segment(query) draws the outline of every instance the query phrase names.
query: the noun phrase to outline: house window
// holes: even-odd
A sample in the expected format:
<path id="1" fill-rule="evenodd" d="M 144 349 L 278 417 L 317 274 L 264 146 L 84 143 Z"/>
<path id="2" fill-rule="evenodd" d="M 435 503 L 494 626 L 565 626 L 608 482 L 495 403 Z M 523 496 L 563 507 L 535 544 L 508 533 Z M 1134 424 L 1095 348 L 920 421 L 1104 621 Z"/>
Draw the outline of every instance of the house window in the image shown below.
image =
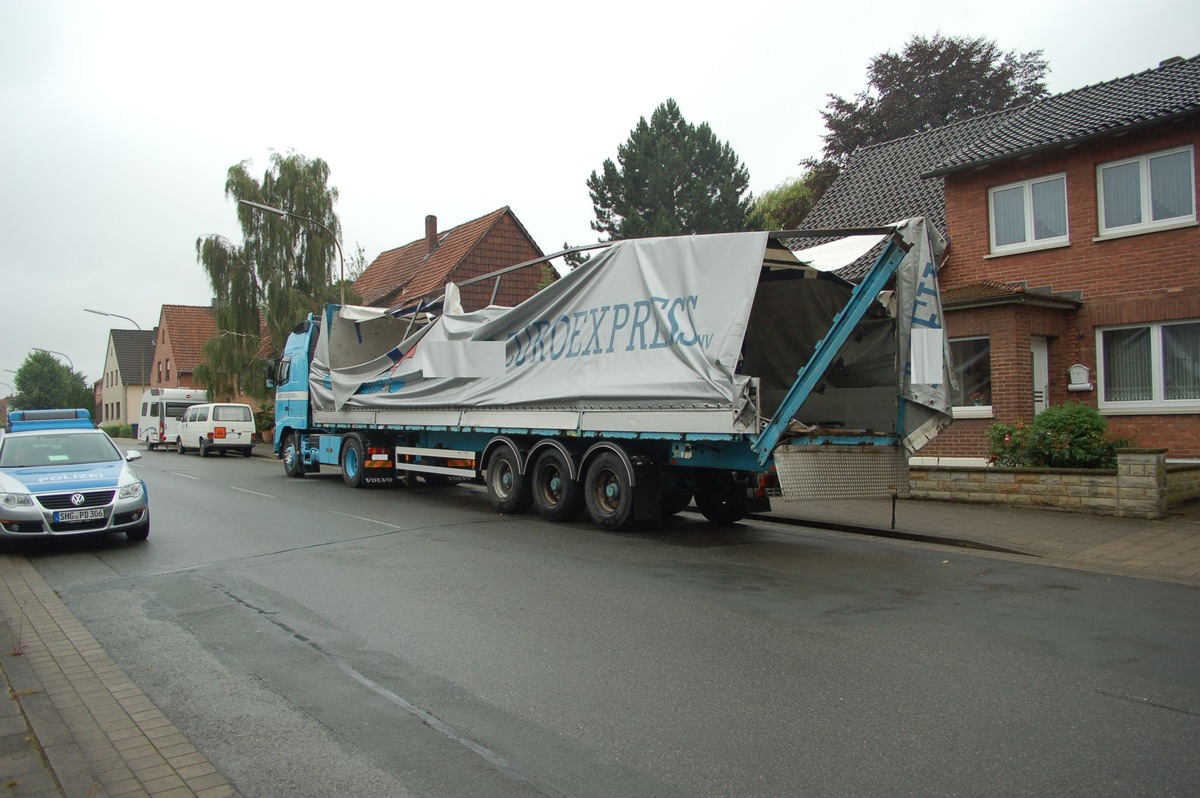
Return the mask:
<path id="1" fill-rule="evenodd" d="M 168 357 L 165 361 L 165 379 L 169 382 L 171 378 L 170 373 L 170 360 Z"/>
<path id="2" fill-rule="evenodd" d="M 1098 358 L 1101 365 L 1099 376 L 1101 409 L 1178 409 L 1193 412 L 1200 407 L 1200 321 L 1186 321 L 1102 329 L 1097 332 Z"/>
<path id="3" fill-rule="evenodd" d="M 1099 227 L 1101 235 L 1115 233 L 1135 232 L 1195 221 L 1194 153 L 1191 146 L 1180 149 L 1147 155 L 1133 159 L 1101 165 L 1097 170 L 1100 214 Z"/>
<path id="4" fill-rule="evenodd" d="M 1066 190 L 1066 175 L 1058 175 L 1000 187 L 989 190 L 989 210 L 991 234 L 991 252 L 999 253 L 1066 244 L 1069 240 L 1067 225 Z"/>
<path id="5" fill-rule="evenodd" d="M 952 398 L 956 416 L 961 417 L 971 414 L 968 410 L 990 416 L 992 400 L 990 357 L 990 341 L 988 337 L 952 339 L 950 343 L 951 354 L 957 385 L 954 389 Z"/>

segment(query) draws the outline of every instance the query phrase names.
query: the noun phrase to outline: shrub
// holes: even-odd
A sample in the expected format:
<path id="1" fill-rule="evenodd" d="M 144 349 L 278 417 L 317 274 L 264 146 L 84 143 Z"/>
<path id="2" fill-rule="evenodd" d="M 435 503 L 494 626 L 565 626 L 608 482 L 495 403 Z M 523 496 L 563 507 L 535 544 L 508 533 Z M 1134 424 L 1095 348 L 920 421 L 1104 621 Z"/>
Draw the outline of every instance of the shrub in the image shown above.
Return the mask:
<path id="1" fill-rule="evenodd" d="M 131 424 L 109 424 L 101 427 L 111 438 L 132 438 L 133 436 Z"/>
<path id="2" fill-rule="evenodd" d="M 989 463 L 1001 466 L 1067 468 L 1093 468 L 1110 469 L 1116 467 L 1116 450 L 1136 445 L 1132 439 L 1110 433 L 1105 419 L 1092 407 L 1079 403 L 1069 403 L 1048 408 L 1036 416 L 1031 425 L 1019 420 L 1013 424 L 994 424 L 988 429 Z"/>

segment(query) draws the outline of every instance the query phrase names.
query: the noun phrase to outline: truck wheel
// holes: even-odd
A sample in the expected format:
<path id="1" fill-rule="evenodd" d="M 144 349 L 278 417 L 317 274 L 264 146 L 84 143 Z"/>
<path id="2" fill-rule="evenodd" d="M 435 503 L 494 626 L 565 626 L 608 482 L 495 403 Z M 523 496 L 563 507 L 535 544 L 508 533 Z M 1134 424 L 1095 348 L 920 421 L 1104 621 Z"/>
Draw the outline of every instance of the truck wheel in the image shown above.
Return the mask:
<path id="1" fill-rule="evenodd" d="M 344 443 L 341 458 L 342 475 L 344 483 L 350 487 L 355 488 L 366 487 L 363 479 L 364 465 L 364 452 L 361 440 L 355 437 L 348 437 Z"/>
<path id="2" fill-rule="evenodd" d="M 579 517 L 584 509 L 583 489 L 579 482 L 570 478 L 570 468 L 563 454 L 555 449 L 549 449 L 538 457 L 532 472 L 532 486 L 533 504 L 539 515 L 551 521 L 572 521 Z"/>
<path id="3" fill-rule="evenodd" d="M 585 501 L 590 518 L 596 526 L 609 531 L 622 531 L 633 523 L 634 493 L 624 462 L 613 452 L 603 452 L 597 456 L 588 469 L 585 482 Z"/>
<path id="4" fill-rule="evenodd" d="M 692 491 L 681 488 L 664 488 L 661 493 L 660 503 L 662 519 L 668 518 L 681 512 L 688 507 L 692 500 Z"/>
<path id="5" fill-rule="evenodd" d="M 727 475 L 722 475 L 703 479 L 695 492 L 696 506 L 708 521 L 717 524 L 731 524 L 741 520 L 747 516 L 745 486 L 735 481 Z"/>
<path id="6" fill-rule="evenodd" d="M 305 473 L 305 467 L 301 457 L 297 438 L 295 434 L 290 434 L 287 438 L 285 442 L 282 454 L 282 458 L 286 474 L 290 477 L 297 478 L 303 477 Z"/>
<path id="7" fill-rule="evenodd" d="M 503 514 L 518 514 L 528 510 L 533 500 L 530 482 L 519 470 L 519 464 L 516 454 L 505 446 L 500 446 L 493 452 L 488 461 L 486 485 L 489 499 L 494 509 Z"/>

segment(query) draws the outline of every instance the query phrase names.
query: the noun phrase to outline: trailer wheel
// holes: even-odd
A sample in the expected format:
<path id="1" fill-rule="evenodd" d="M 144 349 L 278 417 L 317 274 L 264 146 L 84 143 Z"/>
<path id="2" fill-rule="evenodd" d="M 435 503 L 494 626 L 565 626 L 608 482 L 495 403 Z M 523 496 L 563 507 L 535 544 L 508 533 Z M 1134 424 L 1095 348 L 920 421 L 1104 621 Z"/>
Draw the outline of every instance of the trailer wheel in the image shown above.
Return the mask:
<path id="1" fill-rule="evenodd" d="M 294 434 L 289 434 L 285 442 L 282 454 L 282 458 L 286 474 L 290 477 L 297 478 L 303 477 L 305 473 L 305 468 L 302 460 L 296 435 Z"/>
<path id="2" fill-rule="evenodd" d="M 723 474 L 719 476 L 711 476 L 702 480 L 695 493 L 696 506 L 708 521 L 723 525 L 731 524 L 746 518 L 747 512 L 745 486 L 735 481 L 729 475 Z"/>
<path id="3" fill-rule="evenodd" d="M 690 490 L 682 488 L 664 488 L 661 493 L 660 505 L 662 518 L 666 519 L 679 513 L 688 507 L 692 500 L 693 495 Z"/>
<path id="4" fill-rule="evenodd" d="M 486 485 L 490 502 L 497 511 L 504 514 L 518 514 L 526 511 L 532 503 L 533 497 L 529 480 L 521 474 L 516 454 L 506 446 L 500 446 L 493 452 L 488 461 Z"/>
<path id="5" fill-rule="evenodd" d="M 577 519 L 584 509 L 583 489 L 579 482 L 570 478 L 570 466 L 561 452 L 555 449 L 548 449 L 538 457 L 532 472 L 532 484 L 533 504 L 539 515 L 551 521 L 571 521 Z"/>
<path id="6" fill-rule="evenodd" d="M 587 470 L 585 485 L 585 501 L 590 518 L 596 526 L 609 531 L 620 531 L 629 527 L 633 522 L 634 496 L 630 478 L 622 459 L 612 452 L 603 452 L 596 457 Z"/>
<path id="7" fill-rule="evenodd" d="M 366 486 L 363 479 L 364 465 L 364 452 L 361 440 L 350 435 L 345 440 L 341 455 L 341 464 L 343 480 L 346 485 L 353 488 L 360 488 Z"/>

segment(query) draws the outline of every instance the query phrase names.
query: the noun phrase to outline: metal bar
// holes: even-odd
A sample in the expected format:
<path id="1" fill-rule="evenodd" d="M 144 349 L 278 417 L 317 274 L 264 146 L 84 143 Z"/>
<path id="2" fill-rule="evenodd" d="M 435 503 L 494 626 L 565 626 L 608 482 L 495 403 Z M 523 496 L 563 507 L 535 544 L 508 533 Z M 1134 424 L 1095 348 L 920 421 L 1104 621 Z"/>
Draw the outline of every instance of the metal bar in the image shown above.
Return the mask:
<path id="1" fill-rule="evenodd" d="M 861 282 L 855 287 L 847 304 L 835 317 L 829 333 L 817 346 L 808 363 L 798 372 L 798 376 L 771 421 L 751 444 L 751 449 L 757 453 L 760 465 L 765 466 L 788 424 L 834 361 L 838 352 L 852 334 L 854 329 L 893 274 L 906 253 L 907 247 L 895 236 Z"/>

